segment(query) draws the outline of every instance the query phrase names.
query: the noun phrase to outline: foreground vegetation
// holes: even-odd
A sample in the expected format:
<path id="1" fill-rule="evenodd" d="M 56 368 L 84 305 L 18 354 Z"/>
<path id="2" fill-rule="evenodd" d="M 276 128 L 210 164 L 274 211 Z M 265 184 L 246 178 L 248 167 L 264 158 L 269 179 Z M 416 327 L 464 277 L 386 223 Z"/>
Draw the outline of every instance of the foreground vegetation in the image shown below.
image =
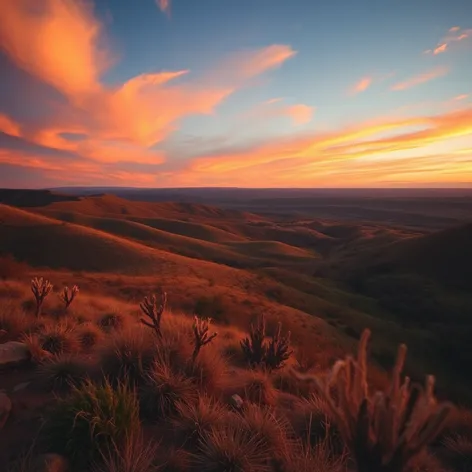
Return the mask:
<path id="1" fill-rule="evenodd" d="M 367 363 L 368 329 L 359 342 L 357 358 L 349 355 L 327 369 L 317 362 L 316 347 L 302 344 L 279 323 L 261 314 L 246 331 L 202 317 L 177 314 L 168 309 L 166 292 L 145 298 L 140 306 L 115 299 L 93 297 L 77 287 L 56 289 L 47 280 L 34 278 L 30 287 L 21 282 L 5 281 L 0 284 L 0 342 L 19 340 L 27 345 L 31 355 L 27 364 L 1 372 L 0 385 L 11 397 L 14 407 L 3 431 L 5 441 L 0 447 L 12 471 L 36 471 L 38 457 L 45 453 L 60 454 L 72 471 L 143 472 L 162 470 L 223 472 L 290 471 L 334 472 L 467 471 L 472 468 L 472 413 L 434 398 L 434 377 L 427 377 L 424 388 L 401 376 L 407 348 L 401 345 L 389 382 L 372 374 Z M 28 387 L 18 391 L 9 381 L 13 376 L 18 383 L 29 381 Z"/>

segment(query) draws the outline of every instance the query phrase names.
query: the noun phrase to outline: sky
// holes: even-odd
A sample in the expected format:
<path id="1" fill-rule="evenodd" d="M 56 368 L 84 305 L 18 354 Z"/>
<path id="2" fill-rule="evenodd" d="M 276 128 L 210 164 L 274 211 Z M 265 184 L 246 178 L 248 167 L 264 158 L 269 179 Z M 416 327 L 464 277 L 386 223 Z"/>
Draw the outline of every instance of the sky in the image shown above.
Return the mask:
<path id="1" fill-rule="evenodd" d="M 93 0 L 7 0 L 0 2 L 0 188 L 43 188 L 65 186 L 203 187 L 371 187 L 472 187 L 472 1 L 464 0 Z"/>

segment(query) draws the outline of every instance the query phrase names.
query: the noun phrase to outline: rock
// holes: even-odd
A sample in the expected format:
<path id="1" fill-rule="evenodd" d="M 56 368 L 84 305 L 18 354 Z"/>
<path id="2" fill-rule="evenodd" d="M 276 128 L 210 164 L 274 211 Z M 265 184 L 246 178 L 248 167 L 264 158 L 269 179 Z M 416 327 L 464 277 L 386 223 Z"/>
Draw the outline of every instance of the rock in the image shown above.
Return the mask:
<path id="1" fill-rule="evenodd" d="M 239 395 L 235 394 L 231 396 L 230 401 L 230 405 L 236 409 L 239 410 L 241 410 L 244 404 L 244 402 L 242 398 Z"/>
<path id="2" fill-rule="evenodd" d="M 15 341 L 11 341 L 6 343 L 0 344 L 0 367 L 12 365 L 17 365 L 22 363 L 26 361 L 30 358 L 30 353 L 28 347 L 23 343 Z"/>
<path id="3" fill-rule="evenodd" d="M 31 382 L 24 382 L 17 385 L 13 388 L 13 393 L 20 391 L 26 388 Z"/>
<path id="4" fill-rule="evenodd" d="M 7 421 L 9 417 L 12 408 L 12 404 L 10 399 L 6 394 L 2 393 L 0 393 L 0 430 L 3 428 Z"/>
<path id="5" fill-rule="evenodd" d="M 61 455 L 52 453 L 39 455 L 35 460 L 33 470 L 36 472 L 67 472 L 69 469 L 68 460 Z"/>

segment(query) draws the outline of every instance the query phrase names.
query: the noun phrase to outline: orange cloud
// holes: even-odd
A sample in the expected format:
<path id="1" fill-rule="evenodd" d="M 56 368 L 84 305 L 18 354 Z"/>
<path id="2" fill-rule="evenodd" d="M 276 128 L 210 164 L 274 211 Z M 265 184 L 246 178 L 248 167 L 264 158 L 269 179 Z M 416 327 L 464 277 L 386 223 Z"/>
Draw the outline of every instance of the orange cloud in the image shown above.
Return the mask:
<path id="1" fill-rule="evenodd" d="M 170 14 L 171 6 L 171 0 L 156 0 L 156 3 L 160 10 L 165 13 L 168 14 Z"/>
<path id="2" fill-rule="evenodd" d="M 465 100 L 470 96 L 467 94 L 462 94 L 460 95 L 459 95 L 455 97 L 454 98 L 455 101 L 460 101 Z"/>
<path id="3" fill-rule="evenodd" d="M 40 7 L 35 0 L 19 0 L 3 3 L 0 18 L 0 44 L 17 65 L 70 97 L 81 96 L 100 89 L 98 79 L 105 66 L 110 64 L 108 55 L 97 47 L 101 29 L 100 23 L 94 18 L 91 6 L 81 0 L 43 0 Z"/>
<path id="4" fill-rule="evenodd" d="M 304 104 L 285 105 L 280 103 L 284 100 L 281 98 L 275 98 L 266 101 L 260 104 L 248 112 L 243 114 L 244 118 L 248 117 L 264 118 L 285 117 L 289 117 L 294 125 L 300 125 L 309 123 L 312 120 L 315 108 Z"/>
<path id="5" fill-rule="evenodd" d="M 430 54 L 437 55 L 445 52 L 449 49 L 452 44 L 456 43 L 472 38 L 472 29 L 462 29 L 458 26 L 453 26 L 455 27 L 450 28 L 447 35 L 442 38 L 435 47 L 424 52 Z"/>
<path id="6" fill-rule="evenodd" d="M 400 91 L 405 90 L 430 81 L 443 76 L 449 72 L 448 68 L 444 67 L 439 67 L 429 71 L 412 77 L 404 81 L 395 84 L 390 88 L 395 91 Z"/>
<path id="7" fill-rule="evenodd" d="M 305 124 L 309 123 L 312 119 L 313 113 L 313 108 L 309 106 L 302 104 L 298 104 L 296 105 L 290 106 L 286 108 L 287 115 L 291 117 L 294 123 L 294 124 L 298 125 Z"/>
<path id="8" fill-rule="evenodd" d="M 6 115 L 1 113 L 0 114 L 0 132 L 7 134 L 12 136 L 19 137 L 21 133 L 21 129 L 20 125 Z"/>
<path id="9" fill-rule="evenodd" d="M 216 73 L 216 78 L 220 81 L 228 81 L 232 83 L 251 78 L 260 75 L 268 70 L 276 68 L 280 66 L 289 59 L 295 56 L 297 52 L 287 45 L 274 44 L 270 46 L 258 49 L 242 51 L 233 55 L 222 63 Z"/>
<path id="10" fill-rule="evenodd" d="M 458 139 L 468 139 L 472 134 L 472 108 L 465 109 L 434 116 L 419 116 L 410 118 L 372 122 L 350 127 L 334 132 L 316 135 L 282 139 L 265 143 L 239 152 L 222 152 L 218 155 L 208 157 L 202 156 L 191 163 L 188 169 L 183 170 L 183 178 L 187 181 L 198 181 L 200 185 L 207 185 L 223 182 L 228 185 L 298 185 L 304 182 L 310 182 L 317 185 L 322 183 L 323 179 L 333 186 L 335 181 L 331 176 L 336 176 L 343 181 L 339 185 L 349 185 L 351 170 L 358 180 L 362 176 L 355 169 L 370 170 L 372 178 L 386 179 L 389 175 L 389 170 L 395 166 L 395 160 L 407 153 L 416 153 L 433 146 L 444 145 Z M 447 159 L 443 159 L 443 167 L 454 166 L 472 174 L 472 155 L 465 156 L 463 151 L 450 151 Z M 420 158 L 412 157 L 409 165 L 404 168 L 404 172 L 429 169 L 432 176 L 433 170 L 431 156 L 426 155 Z M 371 178 L 367 175 L 362 181 L 364 185 L 371 182 Z M 264 182 L 260 181 L 259 175 L 264 175 Z M 374 177 L 374 169 L 378 174 Z"/>
<path id="11" fill-rule="evenodd" d="M 360 81 L 355 84 L 351 91 L 352 94 L 357 94 L 363 92 L 368 89 L 371 85 L 373 80 L 372 77 L 365 77 L 361 79 L 360 80 Z"/>
<path id="12" fill-rule="evenodd" d="M 31 142 L 56 149 L 74 152 L 86 158 L 102 162 L 162 163 L 165 158 L 163 154 L 149 149 L 155 144 L 160 142 L 176 129 L 180 119 L 192 115 L 213 113 L 218 105 L 245 80 L 280 65 L 295 53 L 289 46 L 275 45 L 241 53 L 226 59 L 223 64 L 207 74 L 217 82 L 188 80 L 183 84 L 174 82 L 189 75 L 189 70 L 155 72 L 139 75 L 118 86 L 112 87 L 103 84 L 100 80 L 103 73 L 111 63 L 113 54 L 103 46 L 103 26 L 95 16 L 91 5 L 83 0 L 43 0 L 39 8 L 36 0 L 19 0 L 5 4 L 0 17 L 1 46 L 16 65 L 59 91 L 69 100 L 65 117 L 54 116 L 53 122 L 44 121 L 39 129 L 20 129 L 4 117 L 0 119 L 0 128 L 9 134 L 18 135 Z M 306 120 L 309 112 L 298 107 L 289 111 L 296 121 Z M 81 141 L 69 140 L 63 137 L 63 133 L 79 133 L 85 136 Z M 229 66 L 230 78 L 226 84 L 221 70 L 227 71 Z M 160 1 L 159 6 L 168 12 L 170 2 Z"/>

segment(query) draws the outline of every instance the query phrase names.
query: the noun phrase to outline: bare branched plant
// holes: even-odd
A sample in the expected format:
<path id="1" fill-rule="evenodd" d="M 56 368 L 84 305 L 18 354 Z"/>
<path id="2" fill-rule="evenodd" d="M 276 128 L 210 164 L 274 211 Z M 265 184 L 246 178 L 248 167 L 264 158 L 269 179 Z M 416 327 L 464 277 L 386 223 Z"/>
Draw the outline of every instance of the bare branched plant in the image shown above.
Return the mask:
<path id="1" fill-rule="evenodd" d="M 396 363 L 392 375 L 390 388 L 369 395 L 367 380 L 367 345 L 370 334 L 370 330 L 365 330 L 360 341 L 357 360 L 349 356 L 334 365 L 330 375 L 325 381 L 311 374 L 302 374 L 292 370 L 292 374 L 299 379 L 314 382 L 326 403 L 329 412 L 336 421 L 339 431 L 355 460 L 358 472 L 403 472 L 411 461 L 421 453 L 432 440 L 441 432 L 453 408 L 452 403 L 438 403 L 433 395 L 434 377 L 428 375 L 425 387 L 411 383 L 407 376 L 401 383 L 401 376 L 406 356 L 407 349 L 404 344 L 399 347 Z"/>
<path id="2" fill-rule="evenodd" d="M 166 307 L 167 301 L 167 295 L 165 291 L 161 291 L 159 305 L 155 294 L 150 297 L 144 297 L 143 302 L 139 305 L 144 315 L 152 321 L 148 321 L 144 319 L 140 320 L 142 324 L 149 327 L 154 330 L 158 338 L 162 338 L 161 323 L 161 319 Z"/>
<path id="3" fill-rule="evenodd" d="M 202 347 L 208 344 L 217 336 L 217 332 L 210 333 L 209 331 L 211 320 L 211 318 L 206 319 L 202 319 L 195 316 L 193 325 L 194 341 L 194 350 L 192 356 L 192 360 L 194 363 Z"/>
<path id="4" fill-rule="evenodd" d="M 249 337 L 247 337 L 240 342 L 243 353 L 251 366 L 263 366 L 270 370 L 281 368 L 293 352 L 289 349 L 290 343 L 290 331 L 285 337 L 281 333 L 281 323 L 279 323 L 275 334 L 266 342 L 266 326 L 265 317 L 262 313 L 258 318 L 256 323 L 251 325 Z"/>
<path id="5" fill-rule="evenodd" d="M 69 307 L 77 295 L 79 291 L 79 287 L 75 284 L 70 290 L 66 285 L 60 295 L 60 299 L 64 302 L 65 305 L 64 310 L 66 311 Z"/>
<path id="6" fill-rule="evenodd" d="M 45 299 L 51 291 L 54 286 L 46 279 L 36 277 L 31 280 L 31 289 L 35 298 L 36 304 L 35 314 L 37 318 L 40 315 L 43 303 Z"/>

